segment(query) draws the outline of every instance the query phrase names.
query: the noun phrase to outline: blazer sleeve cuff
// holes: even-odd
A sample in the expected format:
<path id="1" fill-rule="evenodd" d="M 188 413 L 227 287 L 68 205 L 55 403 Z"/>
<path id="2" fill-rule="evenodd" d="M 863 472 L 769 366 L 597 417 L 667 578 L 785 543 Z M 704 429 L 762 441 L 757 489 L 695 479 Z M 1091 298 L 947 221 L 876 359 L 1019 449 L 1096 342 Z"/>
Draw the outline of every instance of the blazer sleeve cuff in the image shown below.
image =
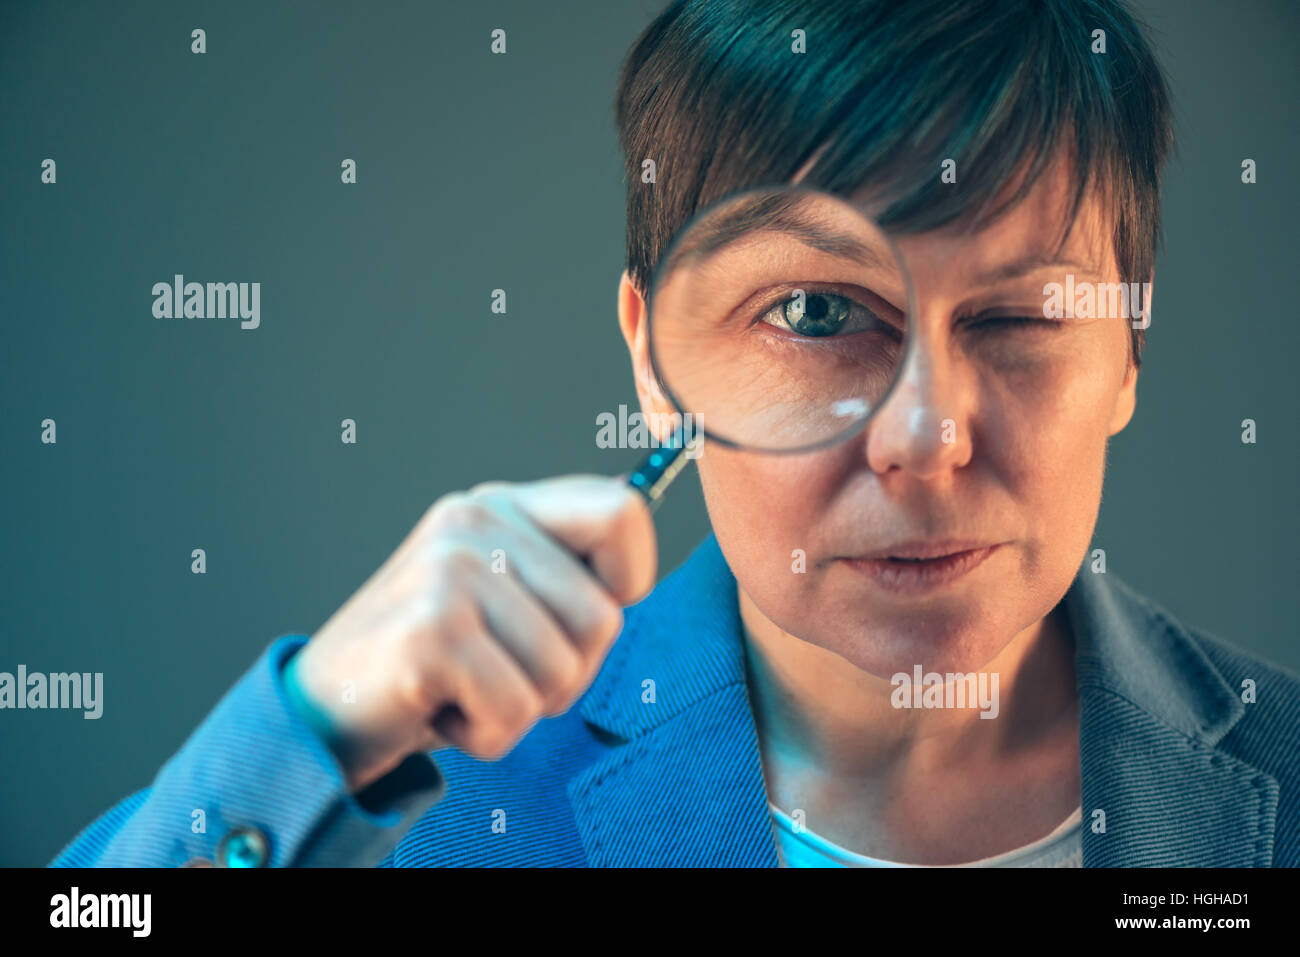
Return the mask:
<path id="1" fill-rule="evenodd" d="M 286 635 L 273 642 L 156 776 L 147 798 L 116 833 L 97 862 L 98 866 L 177 866 L 197 861 L 275 866 L 377 866 L 445 790 L 443 775 L 428 754 L 416 754 L 356 795 L 348 793 L 344 772 L 323 740 L 291 704 L 283 682 L 283 666 L 308 641 L 305 635 Z M 246 832 L 254 828 L 261 838 L 242 842 L 244 855 L 231 855 L 222 838 Z"/>

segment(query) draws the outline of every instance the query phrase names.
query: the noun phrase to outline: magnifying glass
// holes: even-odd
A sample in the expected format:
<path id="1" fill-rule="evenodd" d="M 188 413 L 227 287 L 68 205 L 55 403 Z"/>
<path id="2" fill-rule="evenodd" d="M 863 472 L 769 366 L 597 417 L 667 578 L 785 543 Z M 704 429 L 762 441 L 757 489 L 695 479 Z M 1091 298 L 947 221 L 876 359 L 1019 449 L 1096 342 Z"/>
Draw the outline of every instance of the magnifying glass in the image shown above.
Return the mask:
<path id="1" fill-rule="evenodd" d="M 670 483 L 707 442 L 742 450 L 779 454 L 801 453 L 837 444 L 860 434 L 891 393 L 904 364 L 915 307 L 913 288 L 895 244 L 871 218 L 841 198 L 804 186 L 775 186 L 731 195 L 697 214 L 675 237 L 652 276 L 647 318 L 650 361 L 658 391 L 671 412 L 658 418 L 667 435 L 627 480 L 654 510 Z"/>

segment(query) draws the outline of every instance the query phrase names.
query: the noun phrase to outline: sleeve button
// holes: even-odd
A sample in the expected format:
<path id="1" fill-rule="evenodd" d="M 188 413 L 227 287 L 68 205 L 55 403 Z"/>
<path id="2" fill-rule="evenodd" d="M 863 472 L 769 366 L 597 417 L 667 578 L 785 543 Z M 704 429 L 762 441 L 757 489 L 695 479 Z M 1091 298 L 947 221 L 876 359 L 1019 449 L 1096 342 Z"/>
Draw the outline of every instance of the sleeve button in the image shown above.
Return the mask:
<path id="1" fill-rule="evenodd" d="M 269 859 L 269 844 L 264 834 L 255 827 L 239 827 L 231 830 L 221 839 L 216 852 L 217 867 L 261 867 L 266 865 Z"/>

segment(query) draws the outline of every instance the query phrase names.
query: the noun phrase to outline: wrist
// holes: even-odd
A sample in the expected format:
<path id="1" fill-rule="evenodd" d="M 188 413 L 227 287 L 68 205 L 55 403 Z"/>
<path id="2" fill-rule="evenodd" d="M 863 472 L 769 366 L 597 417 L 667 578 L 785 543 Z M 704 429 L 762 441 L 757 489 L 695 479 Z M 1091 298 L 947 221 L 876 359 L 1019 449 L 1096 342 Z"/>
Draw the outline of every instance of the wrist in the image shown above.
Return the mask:
<path id="1" fill-rule="evenodd" d="M 300 666 L 305 647 L 296 653 L 285 663 L 282 673 L 282 681 L 286 696 L 292 708 L 314 734 L 326 745 L 344 773 L 349 791 L 353 793 L 365 786 L 354 769 L 355 759 L 350 754 L 337 724 L 329 712 L 303 684 Z"/>

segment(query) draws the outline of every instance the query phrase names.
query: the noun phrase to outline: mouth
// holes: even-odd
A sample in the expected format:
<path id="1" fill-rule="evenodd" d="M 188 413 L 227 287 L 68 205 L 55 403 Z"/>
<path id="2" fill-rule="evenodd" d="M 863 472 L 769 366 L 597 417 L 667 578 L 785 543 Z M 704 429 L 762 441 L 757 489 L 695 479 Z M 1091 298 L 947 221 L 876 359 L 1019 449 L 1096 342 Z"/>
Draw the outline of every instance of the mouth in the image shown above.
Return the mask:
<path id="1" fill-rule="evenodd" d="M 882 587 L 891 591 L 913 593 L 929 591 L 954 583 L 988 560 L 1005 543 L 983 544 L 960 542 L 938 542 L 934 543 L 906 543 L 863 556 L 839 559 L 847 566 Z"/>

